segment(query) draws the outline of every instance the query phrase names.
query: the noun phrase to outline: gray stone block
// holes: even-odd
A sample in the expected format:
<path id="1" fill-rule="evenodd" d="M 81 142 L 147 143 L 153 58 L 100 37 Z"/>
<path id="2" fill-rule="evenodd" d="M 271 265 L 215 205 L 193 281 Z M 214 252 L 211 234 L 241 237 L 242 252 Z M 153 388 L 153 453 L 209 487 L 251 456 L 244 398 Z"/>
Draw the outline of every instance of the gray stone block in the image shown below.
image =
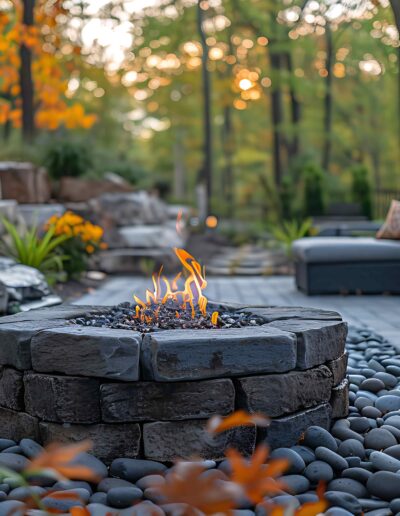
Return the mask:
<path id="1" fill-rule="evenodd" d="M 341 383 L 332 389 L 332 392 L 330 402 L 332 409 L 332 418 L 344 418 L 348 416 L 349 408 L 349 383 L 348 379 L 344 379 Z"/>
<path id="2" fill-rule="evenodd" d="M 331 371 L 333 375 L 333 385 L 335 386 L 342 382 L 342 380 L 346 377 L 348 358 L 348 353 L 344 353 L 342 356 L 337 359 L 330 361 L 326 363 L 327 366 Z"/>
<path id="3" fill-rule="evenodd" d="M 25 406 L 26 412 L 43 420 L 52 422 L 75 423 L 95 423 L 100 422 L 101 417 L 100 410 L 99 392 L 100 384 L 99 380 L 91 378 L 60 376 L 52 376 L 30 373 L 25 373 L 24 379 L 25 393 Z"/>
<path id="4" fill-rule="evenodd" d="M 136 381 L 139 377 L 139 359 L 141 336 L 138 332 L 133 331 L 72 325 L 70 326 L 43 331 L 33 337 L 31 345 L 32 359 L 32 367 L 37 372 L 53 372 L 66 374 L 105 378 L 128 381 Z"/>
<path id="5" fill-rule="evenodd" d="M 276 417 L 295 412 L 302 409 L 311 407 L 330 400 L 332 385 L 332 373 L 325 365 L 304 371 L 294 371 L 282 374 L 273 374 L 262 376 L 254 376 L 235 380 L 237 392 L 237 407 L 242 408 L 250 412 L 261 412 L 271 417 Z"/>
<path id="6" fill-rule="evenodd" d="M 47 307 L 37 310 L 26 312 L 21 312 L 13 315 L 2 317 L 0 320 L 0 329 L 2 324 L 26 322 L 40 322 L 44 320 L 54 321 L 62 321 L 86 315 L 90 313 L 104 313 L 110 310 L 110 307 L 104 306 L 80 305 L 59 305 L 52 307 Z M 58 322 L 58 326 L 62 325 Z"/>
<path id="7" fill-rule="evenodd" d="M 146 335 L 143 340 L 141 357 L 144 379 L 160 381 L 179 381 L 234 376 L 241 376 L 251 374 L 288 371 L 295 367 L 296 359 L 296 339 L 294 335 L 274 328 L 261 327 L 219 330 L 169 330 Z"/>
<path id="8" fill-rule="evenodd" d="M 21 370 L 31 369 L 32 365 L 31 358 L 31 339 L 37 333 L 42 330 L 57 327 L 64 325 L 62 321 L 53 321 L 42 319 L 31 321 L 23 321 L 15 323 L 10 323 L 4 324 L 3 319 L 9 319 L 9 317 L 3 317 L 0 323 L 0 365 L 6 365 L 14 367 Z"/>
<path id="9" fill-rule="evenodd" d="M 34 417 L 22 412 L 18 412 L 4 408 L 0 408 L 0 434 L 2 438 L 8 439 L 12 439 L 16 441 L 20 441 L 24 438 L 31 438 L 35 440 L 39 440 L 39 429 L 38 420 Z"/>
<path id="10" fill-rule="evenodd" d="M 23 379 L 23 373 L 12 368 L 0 367 L 0 406 L 14 410 L 19 411 L 24 411 L 24 402 Z"/>
<path id="11" fill-rule="evenodd" d="M 218 379 L 209 381 L 169 383 L 139 382 L 126 384 L 112 383 L 101 385 L 101 397 L 102 419 L 106 422 L 178 420 L 208 418 L 215 414 L 226 415 L 234 411 L 235 392 L 231 379 Z"/>
<path id="12" fill-rule="evenodd" d="M 224 453 L 227 448 L 232 447 L 238 450 L 245 455 L 250 455 L 254 450 L 256 438 L 256 427 L 239 427 L 213 437 L 204 429 L 208 421 L 200 420 L 176 422 L 158 422 L 143 424 L 144 456 L 148 459 L 165 462 L 172 461 L 178 458 L 189 459 L 196 457 L 216 460 L 224 458 Z"/>
<path id="13" fill-rule="evenodd" d="M 297 367 L 301 369 L 307 369 L 338 358 L 343 355 L 345 348 L 345 344 L 347 333 L 347 323 L 339 321 L 291 320 L 284 321 L 276 321 L 266 326 L 270 327 L 274 327 L 284 331 L 295 333 L 297 337 Z"/>
<path id="14" fill-rule="evenodd" d="M 294 319 L 299 320 L 334 321 L 341 321 L 342 317 L 338 312 L 318 309 L 303 307 L 289 307 L 273 306 L 267 307 L 247 306 L 247 307 L 239 310 L 248 313 L 252 313 L 264 319 L 266 323 L 277 321 L 290 320 Z"/>
<path id="15" fill-rule="evenodd" d="M 331 408 L 328 402 L 316 407 L 301 411 L 294 414 L 272 420 L 270 426 L 265 430 L 259 430 L 259 434 L 269 445 L 273 449 L 280 447 L 289 447 L 297 443 L 307 428 L 314 425 L 329 429 L 331 418 Z"/>
<path id="16" fill-rule="evenodd" d="M 84 440 L 90 440 L 93 444 L 93 454 L 104 462 L 109 463 L 117 457 L 122 457 L 137 458 L 140 452 L 141 431 L 139 424 L 134 423 L 128 424 L 115 424 L 77 425 L 72 424 L 64 425 L 54 423 L 40 422 L 40 431 L 41 439 L 44 444 L 48 444 L 54 442 L 78 442 Z"/>

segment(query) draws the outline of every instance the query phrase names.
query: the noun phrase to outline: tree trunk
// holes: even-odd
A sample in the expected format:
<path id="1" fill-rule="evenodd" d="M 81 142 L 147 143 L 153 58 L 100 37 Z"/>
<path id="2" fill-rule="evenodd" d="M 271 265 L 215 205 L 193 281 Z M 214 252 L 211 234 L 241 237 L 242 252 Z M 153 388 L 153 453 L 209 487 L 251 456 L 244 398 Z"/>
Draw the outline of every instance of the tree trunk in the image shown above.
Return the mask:
<path id="1" fill-rule="evenodd" d="M 24 140 L 28 142 L 32 142 L 35 133 L 34 116 L 34 88 L 32 74 L 32 52 L 28 47 L 22 44 L 20 48 L 21 65 L 20 68 L 20 82 L 22 102 L 22 132 Z M 27 26 L 34 26 L 34 10 L 35 0 L 23 0 L 23 24 Z"/>
<path id="2" fill-rule="evenodd" d="M 289 86 L 289 91 L 291 111 L 291 121 L 293 128 L 294 132 L 288 149 L 289 153 L 289 160 L 290 162 L 297 157 L 300 151 L 300 132 L 301 110 L 301 104 L 297 97 L 295 89 L 292 81 L 290 81 Z M 286 52 L 285 55 L 285 59 L 286 67 L 291 79 L 293 76 L 293 71 L 292 56 L 290 52 Z"/>
<path id="3" fill-rule="evenodd" d="M 280 188 L 283 175 L 283 167 L 282 150 L 283 142 L 282 133 L 283 115 L 282 94 L 280 80 L 281 69 L 282 63 L 281 54 L 275 52 L 271 48 L 270 55 L 271 67 L 274 73 L 271 95 L 271 113 L 273 132 L 273 156 L 274 178 L 275 184 L 277 188 Z"/>
<path id="4" fill-rule="evenodd" d="M 232 115 L 231 107 L 228 104 L 224 109 L 224 121 L 222 135 L 222 144 L 224 156 L 223 185 L 223 190 L 227 205 L 227 216 L 232 219 L 234 215 L 234 180 L 233 157 L 233 149 L 234 143 L 233 138 Z"/>
<path id="5" fill-rule="evenodd" d="M 210 74 L 208 68 L 208 47 L 205 34 L 203 28 L 203 22 L 204 12 L 201 6 L 201 0 L 198 0 L 197 9 L 197 18 L 198 30 L 202 47 L 202 69 L 203 101 L 203 137 L 204 141 L 203 146 L 203 162 L 200 174 L 200 183 L 204 184 L 206 191 L 206 200 L 207 204 L 206 211 L 208 215 L 210 209 L 212 194 L 212 179 L 213 173 L 212 169 L 213 165 L 212 152 L 212 133 L 211 110 L 211 85 Z"/>
<path id="6" fill-rule="evenodd" d="M 181 131 L 178 128 L 176 135 L 176 137 L 173 149 L 174 165 L 174 183 L 173 188 L 174 196 L 176 200 L 183 200 L 185 195 L 185 172 L 183 160 L 183 148 Z"/>
<path id="7" fill-rule="evenodd" d="M 330 26 L 327 22 L 325 31 L 326 47 L 326 68 L 327 72 L 326 79 L 326 87 L 324 101 L 324 121 L 323 125 L 324 135 L 324 142 L 322 154 L 322 167 L 325 171 L 329 171 L 330 162 L 331 160 L 332 138 L 332 125 L 333 103 L 332 80 L 333 46 L 333 40 Z"/>

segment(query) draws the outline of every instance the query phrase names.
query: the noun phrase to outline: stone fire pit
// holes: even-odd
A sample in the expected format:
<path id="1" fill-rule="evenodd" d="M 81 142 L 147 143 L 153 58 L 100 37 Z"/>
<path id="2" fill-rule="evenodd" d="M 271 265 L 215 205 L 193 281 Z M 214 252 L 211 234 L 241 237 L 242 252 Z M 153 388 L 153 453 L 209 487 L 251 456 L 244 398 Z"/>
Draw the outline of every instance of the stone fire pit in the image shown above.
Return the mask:
<path id="1" fill-rule="evenodd" d="M 232 329 L 168 330 L 143 335 L 137 332 L 72 324 L 70 319 L 109 311 L 108 307 L 60 306 L 2 318 L 0 324 L 0 435 L 4 438 L 20 439 L 28 436 L 42 442 L 91 439 L 97 456 L 107 462 L 117 457 L 140 457 L 168 462 L 178 457 L 185 458 L 196 456 L 213 459 L 221 459 L 227 446 L 233 446 L 248 454 L 252 452 L 257 441 L 266 439 L 272 447 L 294 445 L 308 426 L 317 425 L 329 428 L 332 418 L 347 416 L 348 406 L 345 343 L 347 327 L 338 313 L 306 308 L 244 307 L 223 305 L 223 309 L 251 312 L 264 320 L 264 325 Z M 252 427 L 243 427 L 226 432 L 213 440 L 204 430 L 207 419 L 215 414 L 226 415 L 239 408 L 267 414 L 273 419 L 269 427 L 258 432 Z M 209 303 L 210 308 L 220 309 L 221 305 Z"/>

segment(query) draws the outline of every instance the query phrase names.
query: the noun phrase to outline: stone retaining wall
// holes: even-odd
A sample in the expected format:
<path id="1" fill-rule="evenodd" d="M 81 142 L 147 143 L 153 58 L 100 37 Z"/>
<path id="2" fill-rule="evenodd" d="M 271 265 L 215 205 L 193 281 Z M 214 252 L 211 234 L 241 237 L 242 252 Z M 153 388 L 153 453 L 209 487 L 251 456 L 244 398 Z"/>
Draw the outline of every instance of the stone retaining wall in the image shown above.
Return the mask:
<path id="1" fill-rule="evenodd" d="M 293 445 L 309 425 L 317 424 L 328 428 L 332 417 L 343 417 L 347 414 L 348 386 L 345 376 L 347 357 L 344 350 L 347 326 L 337 313 L 309 309 L 245 308 L 264 318 L 265 325 L 238 329 L 210 330 L 174 330 L 142 335 L 134 331 L 78 326 L 68 320 L 92 312 L 103 312 L 107 308 L 62 306 L 1 318 L 0 323 L 0 435 L 5 438 L 31 437 L 43 442 L 90 439 L 94 442 L 94 454 L 108 462 L 119 456 L 169 461 L 177 457 L 189 458 L 195 455 L 215 459 L 222 458 L 226 446 L 235 446 L 245 453 L 251 453 L 257 440 L 266 439 L 272 447 Z M 207 420 L 215 414 L 226 415 L 239 408 L 267 414 L 273 419 L 269 428 L 258 432 L 252 427 L 243 427 L 227 432 L 213 440 L 204 430 Z"/>

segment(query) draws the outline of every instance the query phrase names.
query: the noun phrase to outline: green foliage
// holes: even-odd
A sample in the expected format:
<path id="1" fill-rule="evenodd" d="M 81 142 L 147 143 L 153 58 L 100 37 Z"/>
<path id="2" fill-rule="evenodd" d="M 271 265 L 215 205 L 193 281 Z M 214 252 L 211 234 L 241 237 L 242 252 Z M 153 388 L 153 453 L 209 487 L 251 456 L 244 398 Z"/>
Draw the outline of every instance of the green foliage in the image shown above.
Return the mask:
<path id="1" fill-rule="evenodd" d="M 293 216 L 293 206 L 294 192 L 293 185 L 291 180 L 287 175 L 283 179 L 279 194 L 280 200 L 281 210 L 281 214 L 284 220 L 290 220 Z"/>
<path id="2" fill-rule="evenodd" d="M 358 165 L 354 165 L 350 170 L 352 178 L 352 200 L 360 205 L 362 210 L 362 214 L 370 219 L 372 218 L 372 204 L 371 187 L 369 179 L 369 171 L 365 165 L 360 164 Z"/>
<path id="3" fill-rule="evenodd" d="M 304 203 L 303 207 L 305 216 L 316 216 L 324 214 L 324 194 L 323 190 L 324 186 L 324 174 L 321 168 L 314 163 L 310 163 L 305 166 L 302 172 L 304 183 Z"/>
<path id="4" fill-rule="evenodd" d="M 304 237 L 309 236 L 312 231 L 312 220 L 309 218 L 301 221 L 295 219 L 291 220 L 287 220 L 282 222 L 281 226 L 275 226 L 271 227 L 271 232 L 274 238 L 278 243 L 282 244 L 288 256 L 291 256 L 292 243 L 296 240 Z"/>
<path id="5" fill-rule="evenodd" d="M 88 142 L 82 142 L 75 140 L 63 139 L 52 141 L 45 156 L 44 163 L 47 167 L 50 175 L 53 179 L 59 179 L 64 176 L 80 177 L 87 173 L 90 169 L 92 165 L 92 156 L 88 146 Z"/>
<path id="6" fill-rule="evenodd" d="M 3 218 L 2 220 L 6 233 L 1 242 L 2 253 L 6 256 L 14 259 L 19 263 L 36 268 L 44 274 L 51 283 L 59 277 L 63 270 L 65 261 L 68 260 L 68 256 L 60 252 L 61 247 L 70 237 L 66 235 L 55 235 L 55 228 L 51 225 L 42 237 L 39 236 L 37 228 L 33 227 L 22 233 L 16 225 Z"/>

